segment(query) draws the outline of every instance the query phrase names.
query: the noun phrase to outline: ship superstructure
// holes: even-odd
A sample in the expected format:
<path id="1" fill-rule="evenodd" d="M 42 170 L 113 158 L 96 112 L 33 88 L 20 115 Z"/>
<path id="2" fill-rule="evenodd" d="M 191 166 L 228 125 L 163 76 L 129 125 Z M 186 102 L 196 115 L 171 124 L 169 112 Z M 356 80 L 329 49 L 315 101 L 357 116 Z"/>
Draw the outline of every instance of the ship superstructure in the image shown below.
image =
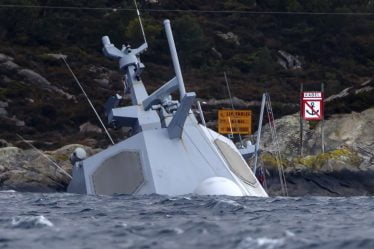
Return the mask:
<path id="1" fill-rule="evenodd" d="M 135 50 L 128 46 L 123 46 L 121 50 L 115 47 L 107 36 L 102 37 L 104 55 L 119 62 L 119 68 L 124 75 L 125 89 L 131 96 L 132 106 L 118 107 L 121 97 L 117 95 L 109 98 L 105 106 L 109 124 L 116 127 L 132 127 L 132 136 L 90 157 L 80 160 L 74 160 L 73 171 L 73 178 L 68 188 L 69 192 L 88 194 L 150 194 L 181 195 L 194 193 L 199 194 L 215 195 L 220 194 L 242 196 L 268 196 L 232 141 L 199 123 L 191 110 L 196 97 L 195 92 L 186 92 L 169 20 L 165 20 L 164 25 L 176 76 L 162 86 L 152 94 L 148 94 L 141 78 L 141 74 L 145 67 L 140 60 L 140 54 L 147 49 L 147 42 Z M 173 100 L 170 95 L 179 90 L 180 100 Z"/>

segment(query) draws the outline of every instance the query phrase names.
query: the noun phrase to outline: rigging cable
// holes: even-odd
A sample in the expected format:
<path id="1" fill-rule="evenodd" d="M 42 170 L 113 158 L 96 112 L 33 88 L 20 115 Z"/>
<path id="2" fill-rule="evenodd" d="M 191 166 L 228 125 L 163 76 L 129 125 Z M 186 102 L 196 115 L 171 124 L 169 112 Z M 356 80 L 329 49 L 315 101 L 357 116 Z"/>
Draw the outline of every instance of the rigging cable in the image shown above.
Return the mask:
<path id="1" fill-rule="evenodd" d="M 113 145 L 115 144 L 113 140 L 103 122 L 96 110 L 87 94 L 86 93 L 84 89 L 80 83 L 78 79 L 70 67 L 66 60 L 62 54 L 60 54 L 61 59 L 63 60 L 69 71 L 72 75 L 75 81 L 78 85 L 83 93 L 87 100 L 97 117 L 105 131 L 110 141 Z"/>
<path id="2" fill-rule="evenodd" d="M 187 13 L 216 14 L 238 14 L 255 15 L 259 14 L 270 15 L 330 15 L 345 16 L 343 15 L 352 16 L 374 16 L 374 12 L 317 12 L 295 11 L 290 12 L 284 11 L 257 11 L 235 10 L 208 10 L 186 9 L 164 9 L 144 8 L 143 11 L 148 12 L 175 12 L 179 13 L 183 12 Z M 101 7 L 87 7 L 65 6 L 36 5 L 27 5 L 5 4 L 0 4 L 0 8 L 35 8 L 53 9 L 72 10 L 94 10 L 111 11 L 115 12 L 120 11 L 135 11 L 138 10 L 133 8 L 129 8 Z"/>
<path id="3" fill-rule="evenodd" d="M 38 149 L 33 145 L 22 137 L 21 135 L 17 134 L 16 134 L 17 136 L 32 148 L 40 154 L 50 162 L 66 176 L 71 179 L 72 179 L 72 176 L 54 161 L 49 157 L 43 153 L 43 152 Z"/>
<path id="4" fill-rule="evenodd" d="M 137 14 L 140 26 L 144 41 L 145 44 L 147 44 L 146 36 L 145 33 L 141 17 L 137 4 L 136 0 L 134 0 L 134 2 L 136 9 Z"/>
<path id="5" fill-rule="evenodd" d="M 235 110 L 233 102 L 233 100 L 230 89 L 229 84 L 227 77 L 226 72 L 224 72 L 224 77 L 226 84 L 227 89 L 230 100 L 231 105 L 232 109 L 234 112 L 234 117 L 236 120 L 236 132 L 238 133 L 240 141 L 240 144 L 241 148 L 244 148 L 244 146 L 242 138 L 240 133 L 238 124 L 238 120 L 236 116 Z M 233 135 L 233 133 L 231 127 L 231 121 L 229 121 L 230 123 L 230 127 L 232 135 Z"/>

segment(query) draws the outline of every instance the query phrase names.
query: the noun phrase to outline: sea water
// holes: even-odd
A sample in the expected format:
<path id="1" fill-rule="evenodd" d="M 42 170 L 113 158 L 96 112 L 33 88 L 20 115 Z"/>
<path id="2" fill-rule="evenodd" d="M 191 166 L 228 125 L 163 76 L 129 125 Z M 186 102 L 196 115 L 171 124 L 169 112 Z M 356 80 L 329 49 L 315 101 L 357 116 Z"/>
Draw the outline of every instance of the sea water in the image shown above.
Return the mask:
<path id="1" fill-rule="evenodd" d="M 328 249 L 361 248 L 374 248 L 374 197 L 349 197 L 345 198 L 313 197 L 287 198 L 283 197 L 268 198 L 213 196 L 215 197 L 189 196 L 172 197 L 156 195 L 140 196 L 119 195 L 115 196 L 91 196 L 60 193 L 49 194 L 23 193 L 3 190 L 0 194 L 0 248 L 69 248 L 91 248 L 95 249 L 116 248 L 208 248 L 268 249 L 285 248 L 324 248 Z"/>

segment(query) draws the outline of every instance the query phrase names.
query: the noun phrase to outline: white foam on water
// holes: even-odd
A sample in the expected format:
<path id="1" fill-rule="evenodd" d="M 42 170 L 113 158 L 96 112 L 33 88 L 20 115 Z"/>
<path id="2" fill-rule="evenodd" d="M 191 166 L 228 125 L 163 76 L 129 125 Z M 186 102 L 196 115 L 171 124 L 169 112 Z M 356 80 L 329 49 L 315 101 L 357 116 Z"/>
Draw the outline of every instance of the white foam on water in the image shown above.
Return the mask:
<path id="1" fill-rule="evenodd" d="M 177 228 L 173 228 L 173 229 L 177 235 L 184 233 L 184 230 L 180 228 L 176 227 Z"/>
<path id="2" fill-rule="evenodd" d="M 284 244 L 285 240 L 284 238 L 276 239 L 268 238 L 264 237 L 262 238 L 258 238 L 257 240 L 257 244 L 262 248 L 272 249 L 278 247 L 276 246 L 280 246 Z"/>
<path id="3" fill-rule="evenodd" d="M 40 216 L 17 216 L 12 218 L 11 225 L 16 228 L 24 228 L 28 229 L 28 228 L 47 227 L 52 227 L 55 225 L 45 217 L 42 215 L 38 215 Z"/>
<path id="4" fill-rule="evenodd" d="M 285 244 L 285 238 L 271 238 L 263 237 L 255 239 L 251 237 L 247 237 L 243 240 L 242 240 L 240 244 L 238 245 L 237 249 L 246 249 L 244 248 L 252 249 L 256 248 L 261 249 L 274 249 L 279 248 Z"/>
<path id="5" fill-rule="evenodd" d="M 216 206 L 220 206 L 235 207 L 242 207 L 240 208 L 244 207 L 244 206 L 233 200 L 227 199 L 220 199 L 222 200 L 218 200 Z"/>
<path id="6" fill-rule="evenodd" d="M 12 190 L 1 190 L 0 193 L 15 193 L 18 191 Z"/>
<path id="7" fill-rule="evenodd" d="M 291 232 L 293 231 L 287 230 L 286 229 L 285 234 L 287 237 L 294 237 L 295 235 L 295 233 Z"/>

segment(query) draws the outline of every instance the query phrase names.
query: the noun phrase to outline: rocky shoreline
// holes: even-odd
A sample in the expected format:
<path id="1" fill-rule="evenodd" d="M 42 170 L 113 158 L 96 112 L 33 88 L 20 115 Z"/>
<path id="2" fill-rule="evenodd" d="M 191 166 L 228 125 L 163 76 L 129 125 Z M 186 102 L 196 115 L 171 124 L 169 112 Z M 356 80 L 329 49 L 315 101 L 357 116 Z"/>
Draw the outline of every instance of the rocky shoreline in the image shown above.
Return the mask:
<path id="1" fill-rule="evenodd" d="M 341 170 L 343 171 L 325 172 L 319 172 L 305 171 L 286 173 L 285 176 L 287 183 L 287 188 L 289 196 L 297 197 L 300 196 L 331 196 L 335 197 L 352 196 L 370 196 L 374 195 L 374 171 L 359 171 Z M 282 194 L 277 171 L 272 170 L 267 177 L 268 193 L 272 196 L 278 196 Z"/>
<path id="2" fill-rule="evenodd" d="M 325 122 L 326 152 L 321 154 L 318 143 L 320 134 L 320 122 L 304 131 L 304 148 L 303 155 L 299 156 L 298 145 L 298 115 L 289 115 L 275 121 L 280 145 L 281 163 L 284 170 L 288 188 L 289 196 L 303 196 L 307 195 L 322 196 L 341 196 L 374 195 L 374 129 L 374 107 L 359 113 L 354 113 L 334 116 Z M 0 141 L 2 146 L 0 150 L 0 190 L 12 189 L 17 191 L 48 192 L 65 192 L 70 179 L 53 166 L 53 164 L 36 150 L 24 150 L 13 146 L 5 141 Z M 276 149 L 268 131 L 267 124 L 264 128 L 264 134 L 261 146 L 261 164 L 265 168 L 268 187 L 268 193 L 273 197 L 281 194 L 276 158 L 275 157 Z M 89 155 L 94 154 L 101 150 L 77 144 L 71 144 L 53 151 L 43 151 L 48 156 L 67 172 L 71 173 L 71 165 L 69 161 L 70 154 L 79 146 L 85 148 Z"/>
<path id="3" fill-rule="evenodd" d="M 46 159 L 34 150 L 25 150 L 15 147 L 5 147 L 0 149 L 0 190 L 12 190 L 24 192 L 65 192 L 69 181 L 69 179 L 57 169 Z M 317 171 L 304 168 L 303 169 L 291 170 L 289 168 L 285 174 L 289 196 L 359 196 L 374 195 L 374 170 L 354 170 L 346 168 L 341 170 L 321 171 Z M 77 147 L 82 145 L 73 144 L 75 145 L 69 145 L 54 151 L 44 152 L 67 172 L 71 173 L 71 166 L 68 158 L 71 152 Z M 277 196 L 282 195 L 277 168 L 272 167 L 266 167 L 266 172 L 267 190 L 270 196 Z M 97 152 L 87 147 L 84 148 L 92 154 Z"/>

